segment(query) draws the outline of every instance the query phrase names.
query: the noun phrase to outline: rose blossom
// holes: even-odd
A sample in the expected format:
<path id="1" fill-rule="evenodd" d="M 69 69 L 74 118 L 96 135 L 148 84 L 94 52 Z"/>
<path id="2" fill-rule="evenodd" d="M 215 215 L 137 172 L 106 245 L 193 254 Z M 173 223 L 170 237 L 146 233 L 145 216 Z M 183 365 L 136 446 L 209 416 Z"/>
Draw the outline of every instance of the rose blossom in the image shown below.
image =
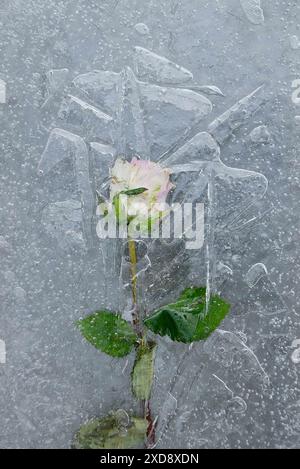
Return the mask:
<path id="1" fill-rule="evenodd" d="M 127 222 L 128 225 L 133 224 L 139 227 L 141 232 L 146 231 L 156 222 L 158 221 L 169 212 L 169 207 L 166 201 L 169 192 L 174 186 L 170 181 L 170 171 L 162 167 L 157 163 L 146 160 L 141 160 L 134 158 L 129 162 L 118 157 L 111 171 L 110 200 L 115 209 L 116 216 L 119 222 Z"/>

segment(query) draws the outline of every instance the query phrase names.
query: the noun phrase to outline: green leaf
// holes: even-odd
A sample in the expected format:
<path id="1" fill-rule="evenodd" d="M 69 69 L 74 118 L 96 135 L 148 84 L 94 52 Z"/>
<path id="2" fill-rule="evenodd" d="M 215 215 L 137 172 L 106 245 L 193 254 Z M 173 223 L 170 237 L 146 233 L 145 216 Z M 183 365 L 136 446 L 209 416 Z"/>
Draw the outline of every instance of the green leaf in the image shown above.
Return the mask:
<path id="1" fill-rule="evenodd" d="M 117 193 L 113 198 L 113 203 L 112 201 L 115 211 L 116 218 L 120 224 L 120 222 L 126 222 L 127 220 L 127 216 L 128 216 L 126 208 L 124 205 L 124 201 L 122 201 L 122 193 Z"/>
<path id="2" fill-rule="evenodd" d="M 151 343 L 146 345 L 140 346 L 138 350 L 136 359 L 132 373 L 132 390 L 135 397 L 140 400 L 148 400 L 150 397 L 153 380 L 154 370 L 154 364 L 156 348 L 156 344 Z"/>
<path id="3" fill-rule="evenodd" d="M 183 291 L 177 302 L 162 307 L 157 310 L 148 318 L 144 322 L 146 326 L 154 332 L 162 336 L 168 335 L 172 340 L 187 343 L 205 339 L 216 329 L 228 313 L 231 306 L 217 295 L 212 296 L 207 314 L 205 310 L 205 305 L 206 287 L 191 287 Z"/>
<path id="4" fill-rule="evenodd" d="M 134 188 L 136 189 L 131 189 L 122 191 L 114 196 L 113 198 L 113 202 L 112 202 L 115 210 L 115 214 L 117 219 L 119 223 L 124 222 L 130 222 L 134 217 L 129 217 L 127 211 L 126 197 L 121 198 L 123 197 L 121 196 L 127 196 L 129 197 L 138 195 L 143 193 L 149 189 L 146 188 Z"/>
<path id="5" fill-rule="evenodd" d="M 77 324 L 82 334 L 90 343 L 103 352 L 114 357 L 123 357 L 130 353 L 137 340 L 137 337 L 130 324 L 120 317 L 122 316 L 106 311 L 99 311 L 77 322 Z"/>
<path id="6" fill-rule="evenodd" d="M 143 188 L 138 188 L 126 190 L 121 192 L 121 194 L 124 194 L 129 196 L 133 196 L 141 194 L 148 190 L 149 189 L 145 188 L 141 187 Z"/>
<path id="7" fill-rule="evenodd" d="M 142 446 L 146 437 L 148 422 L 144 419 L 136 417 L 129 419 L 128 425 L 123 425 L 120 421 L 118 415 L 120 411 L 116 411 L 101 419 L 93 419 L 82 426 L 75 436 L 73 446 L 76 449 L 127 449 L 131 448 L 134 449 Z"/>
<path id="8" fill-rule="evenodd" d="M 213 295 L 210 300 L 209 309 L 207 315 L 199 320 L 196 329 L 193 339 L 195 341 L 203 340 L 209 337 L 221 323 L 229 312 L 230 310 L 230 304 L 228 303 L 217 295 Z"/>

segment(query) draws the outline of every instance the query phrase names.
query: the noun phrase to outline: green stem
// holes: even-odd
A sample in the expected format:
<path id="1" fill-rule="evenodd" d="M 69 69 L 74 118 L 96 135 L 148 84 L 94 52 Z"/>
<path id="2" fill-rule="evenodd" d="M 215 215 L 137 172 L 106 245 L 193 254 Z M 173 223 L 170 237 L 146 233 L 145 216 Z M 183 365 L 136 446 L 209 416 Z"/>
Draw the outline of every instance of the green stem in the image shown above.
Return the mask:
<path id="1" fill-rule="evenodd" d="M 129 249 L 129 253 L 131 269 L 131 283 L 133 303 L 133 324 L 137 333 L 141 338 L 141 331 L 140 320 L 138 312 L 137 295 L 137 263 L 136 244 L 133 239 L 129 239 L 128 243 Z"/>
<path id="2" fill-rule="evenodd" d="M 131 283 L 133 303 L 133 324 L 137 334 L 140 339 L 139 343 L 136 349 L 137 357 L 138 355 L 139 347 L 143 347 L 147 344 L 147 340 L 146 335 L 144 335 L 138 308 L 137 278 L 137 262 L 136 243 L 133 239 L 129 239 L 128 242 L 130 263 L 131 267 Z M 147 437 L 148 437 L 147 446 L 152 446 L 155 441 L 155 430 L 151 412 L 150 404 L 149 400 L 140 400 L 141 412 L 143 416 L 148 422 Z"/>

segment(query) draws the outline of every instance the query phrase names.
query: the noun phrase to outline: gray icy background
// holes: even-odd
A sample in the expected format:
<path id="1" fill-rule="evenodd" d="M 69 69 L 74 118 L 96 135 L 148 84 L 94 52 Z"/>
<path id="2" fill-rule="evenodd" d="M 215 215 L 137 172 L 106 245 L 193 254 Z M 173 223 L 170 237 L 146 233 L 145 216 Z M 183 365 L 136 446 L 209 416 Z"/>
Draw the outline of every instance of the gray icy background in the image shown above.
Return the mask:
<path id="1" fill-rule="evenodd" d="M 95 69 L 118 71 L 131 64 L 132 48 L 140 45 L 192 71 L 194 84 L 217 86 L 226 96 L 208 96 L 214 108 L 202 128 L 264 82 L 268 101 L 221 146 L 222 159 L 228 166 L 260 172 L 270 181 L 267 193 L 257 208 L 259 215 L 249 229 L 221 240 L 218 249 L 222 260 L 233 272 L 222 288 L 234 306 L 231 314 L 222 326 L 222 333 L 217 333 L 205 344 L 198 344 L 189 355 L 183 346 L 162 340 L 157 362 L 153 405 L 155 414 L 162 413 L 160 447 L 189 448 L 211 447 L 230 448 L 262 447 L 291 448 L 300 446 L 299 345 L 293 341 L 300 339 L 299 308 L 299 124 L 294 118 L 300 112 L 292 101 L 292 81 L 300 77 L 300 7 L 297 0 L 282 1 L 196 0 L 111 0 L 107 1 L 79 0 L 11 0 L 0 3 L 0 78 L 7 83 L 7 102 L 0 105 L 1 130 L 0 177 L 1 254 L 0 291 L 0 338 L 6 343 L 6 364 L 0 364 L 0 447 L 5 448 L 69 448 L 74 433 L 82 422 L 95 415 L 104 415 L 112 408 L 135 409 L 129 390 L 129 376 L 133 357 L 117 361 L 100 353 L 83 340 L 74 326 L 74 321 L 101 306 L 118 307 L 118 275 L 106 247 L 95 244 L 88 252 L 78 242 L 75 249 L 45 226 L 43 215 L 48 204 L 72 198 L 72 168 L 65 162 L 46 177 L 39 176 L 37 168 L 52 128 L 65 126 L 57 123 L 57 114 L 67 80 Z M 47 72 L 66 68 L 69 72 L 47 104 Z M 250 289 L 245 277 L 252 265 L 265 274 Z M 260 125 L 267 126 L 268 138 L 261 142 L 251 132 Z M 157 121 L 163 132 L 164 122 Z M 263 11 L 257 10 L 259 2 Z"/>

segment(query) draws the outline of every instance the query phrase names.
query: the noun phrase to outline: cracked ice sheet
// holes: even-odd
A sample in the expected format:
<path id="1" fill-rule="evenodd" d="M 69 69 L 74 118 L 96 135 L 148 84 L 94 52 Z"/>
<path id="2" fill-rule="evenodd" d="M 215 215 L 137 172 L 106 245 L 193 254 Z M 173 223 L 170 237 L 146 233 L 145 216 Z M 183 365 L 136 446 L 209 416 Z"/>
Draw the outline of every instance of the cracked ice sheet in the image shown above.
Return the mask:
<path id="1" fill-rule="evenodd" d="M 1 447 L 69 447 L 73 434 L 82 422 L 94 415 L 104 415 L 116 404 L 129 410 L 133 405 L 128 391 L 131 362 L 110 360 L 82 341 L 72 326 L 76 319 L 104 305 L 116 311 L 118 255 L 113 255 L 112 243 L 105 243 L 83 259 L 77 252 L 63 253 L 40 226 L 40 209 L 43 205 L 72 200 L 73 194 L 63 194 L 52 172 L 45 183 L 36 178 L 36 166 L 47 140 L 46 134 L 35 130 L 46 125 L 35 103 L 42 91 L 38 84 L 45 71 L 69 69 L 71 78 L 99 69 L 118 73 L 126 66 L 132 67 L 132 52 L 136 46 L 145 48 L 193 73 L 193 85 L 217 84 L 226 97 L 210 96 L 213 106 L 212 114 L 195 130 L 202 133 L 208 130 L 205 124 L 222 115 L 236 102 L 267 81 L 273 98 L 238 128 L 228 126 L 229 136 L 221 145 L 221 158 L 226 166 L 264 174 L 269 181 L 268 200 L 275 208 L 267 219 L 257 202 L 251 208 L 251 217 L 240 211 L 236 219 L 234 212 L 238 199 L 238 190 L 229 198 L 231 238 L 217 240 L 217 269 L 223 294 L 232 294 L 232 302 L 243 307 L 234 309 L 223 329 L 239 338 L 232 343 L 219 337 L 211 356 L 204 353 L 200 345 L 199 354 L 184 365 L 194 379 L 186 408 L 180 406 L 168 433 L 158 446 L 168 446 L 168 440 L 175 447 L 299 447 L 299 363 L 294 362 L 298 347 L 291 347 L 299 337 L 299 263 L 298 130 L 293 124 L 294 107 L 290 101 L 290 77 L 297 72 L 297 50 L 290 47 L 288 38 L 297 35 L 297 10 L 292 3 L 260 1 L 265 13 L 265 23 L 255 25 L 248 20 L 238 0 L 221 0 L 232 9 L 217 12 L 211 1 L 205 6 L 193 0 L 188 7 L 181 2 L 138 2 L 131 0 L 117 3 L 105 1 L 96 7 L 87 1 L 65 2 L 38 0 L 31 9 L 25 1 L 7 3 L 2 13 L 5 20 L 0 32 L 1 43 L 9 45 L 3 50 L 1 77 L 7 84 L 7 107 L 0 104 L 2 120 L 1 135 L 1 235 L 11 246 L 9 255 L 2 258 L 8 280 L 26 290 L 27 298 L 20 308 L 8 301 L 0 311 L 0 332 L 8 345 L 7 365 L 1 365 L 1 396 L 5 402 L 0 412 L 5 434 L 1 435 Z M 155 405 L 160 406 L 160 397 L 166 396 L 185 347 L 166 343 L 156 364 Z M 258 384 L 251 381 L 252 366 L 244 364 L 240 346 L 241 341 L 254 352 L 271 381 L 272 389 L 267 398 Z M 269 293 L 274 291 L 288 303 L 287 324 L 282 324 L 282 314 L 263 316 L 266 294 L 259 298 L 261 280 Z M 108 87 L 101 95 L 89 96 L 75 85 L 69 93 L 108 114 L 115 109 Z M 182 280 L 188 278 L 190 267 L 178 258 L 169 273 L 171 291 L 161 291 L 160 302 L 166 301 L 166 294 L 176 295 Z M 164 135 L 164 123 L 158 112 L 155 119 L 158 136 L 167 148 L 183 136 L 175 131 L 182 125 L 171 113 L 168 136 Z M 249 138 L 251 130 L 267 124 L 273 143 L 266 145 Z M 255 264 L 264 264 L 268 272 L 255 285 L 244 276 Z M 57 114 L 50 101 L 46 110 L 51 130 Z M 160 250 L 167 263 L 172 261 L 172 247 Z M 142 37 L 133 27 L 142 21 L 148 33 Z M 184 174 L 177 193 L 187 186 L 188 177 Z M 193 269 L 202 265 L 202 257 L 194 256 Z M 233 347 L 236 363 L 243 363 L 243 371 L 231 361 Z M 200 191 L 205 191 L 206 178 L 201 178 Z M 253 218 L 254 227 L 250 231 L 248 220 Z M 1 243 L 0 250 L 7 252 L 7 244 Z M 218 361 L 224 354 L 227 367 Z M 57 166 L 59 175 L 65 170 L 65 166 Z M 189 120 L 185 129 L 191 130 Z"/>

